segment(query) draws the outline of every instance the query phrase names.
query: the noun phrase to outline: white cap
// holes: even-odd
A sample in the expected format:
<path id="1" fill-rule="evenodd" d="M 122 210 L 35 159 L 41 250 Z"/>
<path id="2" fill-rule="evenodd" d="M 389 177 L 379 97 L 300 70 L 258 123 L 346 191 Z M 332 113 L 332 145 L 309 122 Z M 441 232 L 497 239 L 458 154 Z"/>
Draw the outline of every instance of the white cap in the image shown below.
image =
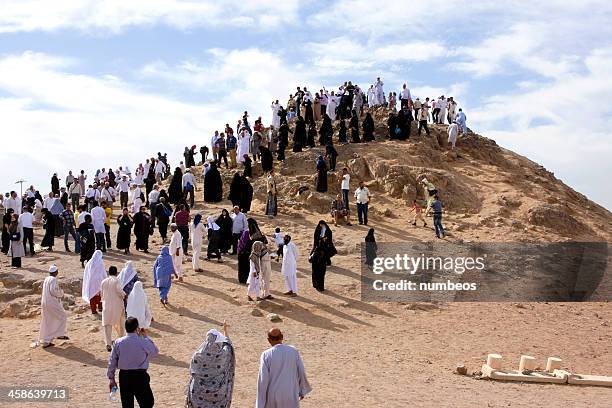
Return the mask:
<path id="1" fill-rule="evenodd" d="M 54 273 L 58 271 L 58 267 L 54 264 L 49 267 L 49 273 Z"/>

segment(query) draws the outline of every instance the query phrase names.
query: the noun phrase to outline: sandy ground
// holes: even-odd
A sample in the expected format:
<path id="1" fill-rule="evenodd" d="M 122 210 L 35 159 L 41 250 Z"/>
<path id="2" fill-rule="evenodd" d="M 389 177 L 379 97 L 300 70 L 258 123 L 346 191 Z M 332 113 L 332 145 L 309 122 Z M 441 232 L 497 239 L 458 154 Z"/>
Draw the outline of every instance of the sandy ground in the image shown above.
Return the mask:
<path id="1" fill-rule="evenodd" d="M 534 355 L 542 367 L 548 355 L 563 358 L 565 368 L 579 373 L 612 374 L 612 307 L 607 303 L 457 303 L 437 305 L 421 310 L 413 304 L 385 303 L 365 303 L 360 300 L 359 255 L 354 251 L 334 257 L 334 266 L 328 269 L 325 294 L 316 292 L 310 285 L 310 265 L 303 255 L 299 267 L 299 298 L 285 298 L 279 264 L 273 262 L 273 300 L 256 304 L 246 301 L 246 287 L 237 284 L 236 257 L 226 257 L 223 264 L 204 261 L 204 273 L 194 273 L 187 261 L 185 283 L 173 285 L 170 295 L 170 307 L 164 308 L 158 301 L 157 290 L 151 288 L 151 266 L 160 240 L 156 233 L 153 254 L 137 253 L 127 257 L 112 250 L 105 257 L 107 267 L 113 264 L 120 268 L 127 259 L 134 260 L 151 302 L 155 321 L 150 332 L 162 355 L 151 361 L 150 372 L 157 407 L 183 406 L 190 356 L 201 343 L 208 328 L 218 328 L 226 318 L 237 355 L 236 379 L 232 406 L 241 408 L 254 405 L 259 356 L 268 346 L 265 333 L 273 324 L 266 319 L 267 313 L 278 313 L 283 321 L 277 324 L 285 334 L 286 343 L 294 345 L 301 351 L 313 391 L 303 402 L 303 407 L 504 407 L 562 406 L 579 407 L 609 407 L 612 400 L 612 389 L 606 388 L 492 382 L 453 374 L 456 363 L 464 363 L 470 373 L 478 371 L 490 352 L 501 353 L 508 368 L 517 366 L 520 354 Z M 108 354 L 105 349 L 99 321 L 86 312 L 69 314 L 68 341 L 57 341 L 56 346 L 48 349 L 30 348 L 31 342 L 37 339 L 39 319 L 0 319 L 0 364 L 4 369 L 0 385 L 54 385 L 70 387 L 69 403 L 45 403 L 44 406 L 89 407 L 109 407 L 106 374 Z M 271 235 L 276 224 L 292 235 L 303 254 L 307 251 L 318 216 L 295 216 L 270 219 L 256 216 L 265 233 Z M 80 276 L 82 272 L 76 255 L 64 253 L 59 241 L 55 251 L 24 260 L 24 266 L 44 276 L 49 262 L 56 262 L 60 268 L 60 276 Z M 434 231 L 413 227 L 404 220 L 374 220 L 379 242 L 409 237 L 431 240 Z M 368 227 L 355 226 L 333 228 L 336 245 L 350 249 L 362 241 Z M 195 209 L 216 215 L 221 205 L 200 207 Z M 41 403 L 1 405 L 39 407 Z M 257 204 L 252 213 L 261 214 L 261 204 Z M 1 268 L 5 270 L 9 261 L 3 256 Z M 253 309 L 259 309 L 264 316 L 252 316 Z"/>

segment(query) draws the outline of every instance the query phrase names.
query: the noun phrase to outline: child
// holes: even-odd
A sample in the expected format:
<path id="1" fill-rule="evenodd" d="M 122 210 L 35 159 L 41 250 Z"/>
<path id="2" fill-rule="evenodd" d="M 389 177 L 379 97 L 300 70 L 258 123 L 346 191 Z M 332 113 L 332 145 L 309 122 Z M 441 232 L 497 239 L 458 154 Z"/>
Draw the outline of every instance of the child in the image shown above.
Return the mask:
<path id="1" fill-rule="evenodd" d="M 417 200 L 414 200 L 410 212 L 415 212 L 415 214 L 413 220 L 412 225 L 416 226 L 417 219 L 423 222 L 423 227 L 426 227 L 427 225 L 422 215 L 422 209 L 423 208 L 418 205 Z"/>
<path id="2" fill-rule="evenodd" d="M 276 254 L 277 254 L 276 261 L 280 262 L 281 259 L 283 254 L 284 238 L 285 235 L 282 233 L 279 227 L 276 227 L 275 230 L 274 236 L 274 240 L 278 247 Z"/>

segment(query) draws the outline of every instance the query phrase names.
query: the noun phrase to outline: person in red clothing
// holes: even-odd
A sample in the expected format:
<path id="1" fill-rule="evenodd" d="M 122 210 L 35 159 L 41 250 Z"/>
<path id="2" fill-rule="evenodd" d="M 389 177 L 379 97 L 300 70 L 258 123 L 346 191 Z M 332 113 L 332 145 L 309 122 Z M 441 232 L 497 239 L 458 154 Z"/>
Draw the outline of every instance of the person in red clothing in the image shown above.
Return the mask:
<path id="1" fill-rule="evenodd" d="M 189 210 L 185 206 L 184 204 L 180 204 L 177 211 L 175 215 L 175 221 L 177 228 L 181 234 L 182 238 L 182 244 L 184 255 L 185 256 L 189 255 L 188 254 L 189 230 L 190 216 Z"/>

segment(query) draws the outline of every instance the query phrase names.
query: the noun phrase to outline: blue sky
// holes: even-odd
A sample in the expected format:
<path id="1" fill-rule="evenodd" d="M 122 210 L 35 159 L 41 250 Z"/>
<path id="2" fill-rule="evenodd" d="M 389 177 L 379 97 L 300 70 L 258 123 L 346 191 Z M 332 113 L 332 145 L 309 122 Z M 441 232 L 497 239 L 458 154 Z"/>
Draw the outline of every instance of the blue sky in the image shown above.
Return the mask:
<path id="1" fill-rule="evenodd" d="M 612 5 L 605 1 L 523 1 L 446 1 L 409 2 L 345 0 L 329 1 L 187 1 L 183 0 L 111 1 L 58 1 L 0 0 L 0 133 L 3 139 L 0 160 L 4 168 L 0 188 L 9 190 L 20 176 L 46 191 L 51 173 L 65 174 L 68 169 L 92 172 L 97 168 L 127 164 L 133 167 L 159 149 L 176 158 L 186 145 L 208 143 L 211 132 L 227 123 L 234 125 L 243 109 L 270 122 L 270 100 L 279 98 L 283 104 L 297 84 L 318 90 L 323 84 L 330 90 L 347 79 L 366 87 L 380 75 L 388 92 L 407 82 L 414 96 L 453 95 L 466 112 L 470 128 L 543 165 L 572 187 L 610 209 L 612 205 L 612 193 L 608 176 L 611 172 L 612 84 Z"/>

